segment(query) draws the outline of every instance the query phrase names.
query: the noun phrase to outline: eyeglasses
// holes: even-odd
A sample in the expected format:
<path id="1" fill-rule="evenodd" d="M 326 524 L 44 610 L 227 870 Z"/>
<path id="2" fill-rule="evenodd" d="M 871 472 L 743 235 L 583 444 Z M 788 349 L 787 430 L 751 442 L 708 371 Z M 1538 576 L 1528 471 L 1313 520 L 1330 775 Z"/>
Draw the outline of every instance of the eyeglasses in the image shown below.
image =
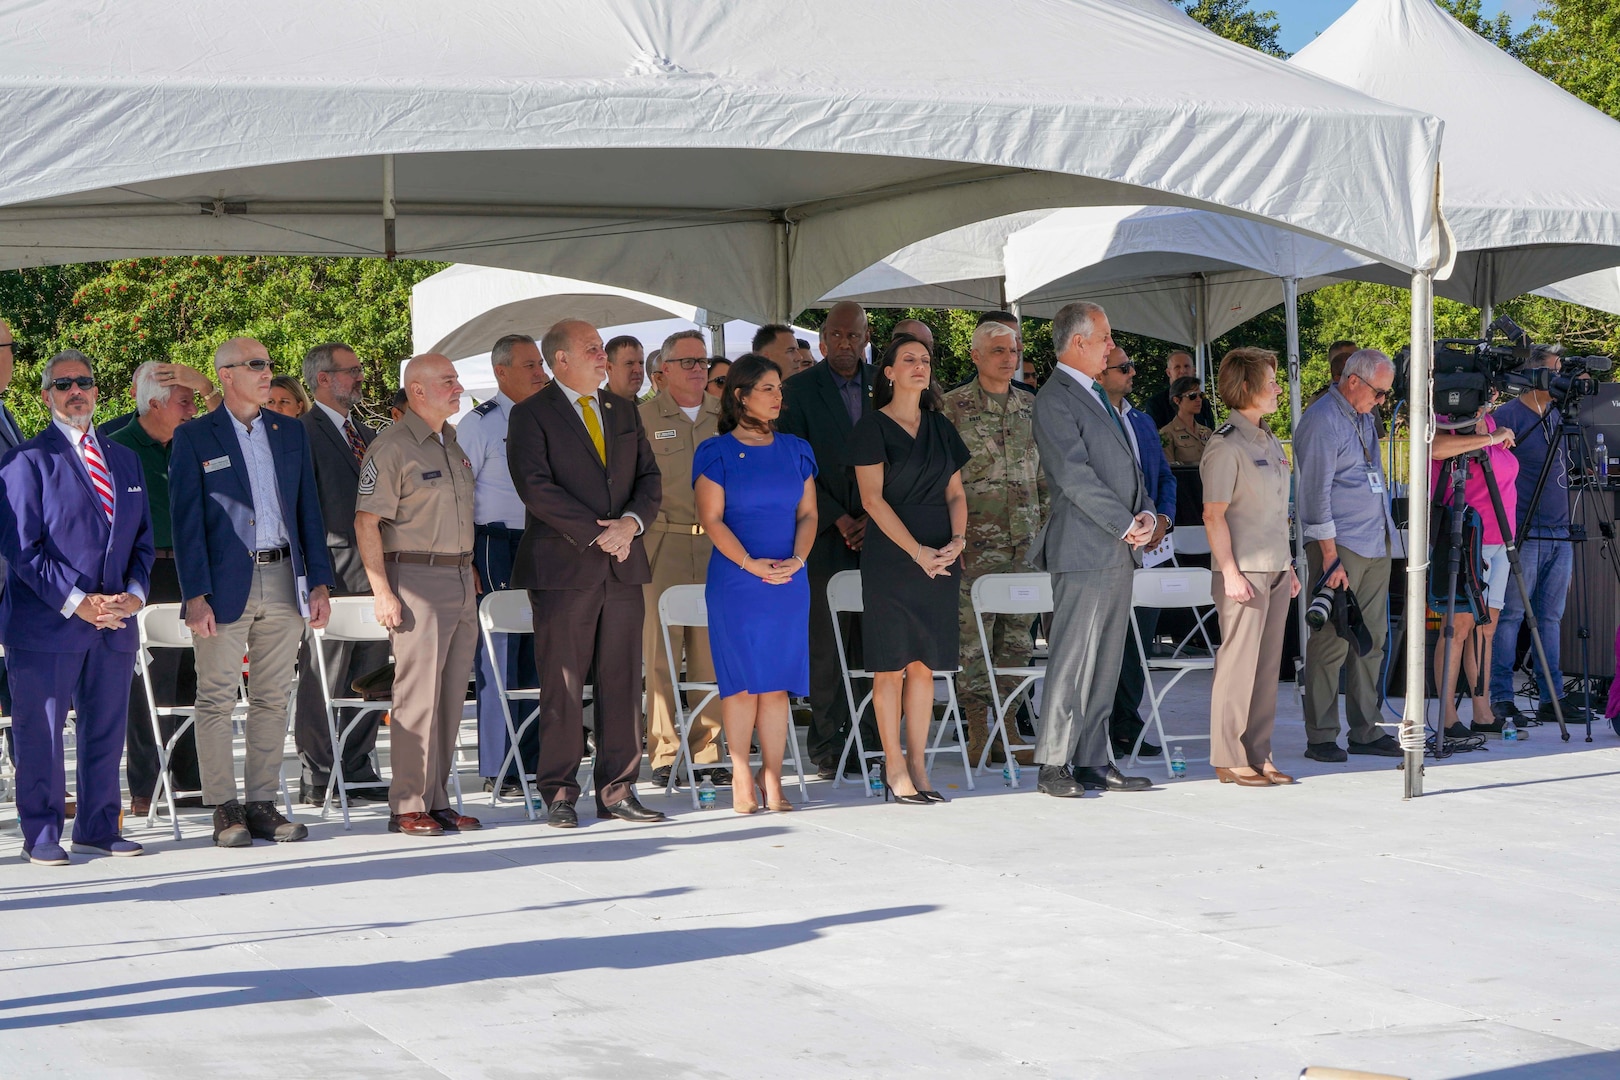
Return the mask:
<path id="1" fill-rule="evenodd" d="M 666 365 L 674 365 L 678 366 L 683 370 L 690 371 L 700 366 L 704 366 L 707 362 L 704 357 L 694 358 L 667 359 L 662 362 Z"/>
<path id="2" fill-rule="evenodd" d="M 348 367 L 331 369 L 328 373 L 335 376 L 361 376 L 363 372 L 363 367 L 359 365 Z M 261 367 L 255 370 L 262 370 Z M 247 363 L 251 366 L 251 361 Z"/>
<path id="3" fill-rule="evenodd" d="M 271 369 L 272 363 L 269 359 L 255 358 L 238 363 L 221 366 L 218 370 L 224 370 L 237 367 L 245 367 L 255 372 L 262 372 Z"/>
<path id="4" fill-rule="evenodd" d="M 64 392 L 75 386 L 81 389 L 90 389 L 96 387 L 96 379 L 92 376 L 86 375 L 74 377 L 59 377 L 54 379 L 51 384 L 54 389 L 60 392 Z"/>
<path id="5" fill-rule="evenodd" d="M 12 348 L 14 345 L 14 341 L 8 341 L 4 342 L 0 342 L 0 348 Z"/>
<path id="6" fill-rule="evenodd" d="M 1136 365 L 1134 361 L 1128 361 L 1118 365 L 1111 365 L 1105 366 L 1105 370 L 1115 370 L 1130 373 L 1134 372 Z"/>
<path id="7" fill-rule="evenodd" d="M 1203 394 L 1197 391 L 1181 394 L 1181 400 L 1201 401 L 1203 398 Z"/>
<path id="8" fill-rule="evenodd" d="M 726 380 L 726 376 L 717 376 L 708 380 L 706 385 L 712 386 L 717 385 L 723 385 Z"/>

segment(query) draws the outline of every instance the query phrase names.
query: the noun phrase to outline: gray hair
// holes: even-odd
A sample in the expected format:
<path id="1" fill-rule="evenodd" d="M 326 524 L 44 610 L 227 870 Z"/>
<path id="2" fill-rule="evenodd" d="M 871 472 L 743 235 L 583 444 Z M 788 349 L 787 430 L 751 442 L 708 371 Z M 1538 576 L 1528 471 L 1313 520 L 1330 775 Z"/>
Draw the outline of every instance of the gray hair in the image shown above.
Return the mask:
<path id="1" fill-rule="evenodd" d="M 318 386 L 318 373 L 335 371 L 336 366 L 335 355 L 336 351 L 348 351 L 353 353 L 353 349 L 344 343 L 338 342 L 328 342 L 312 347 L 306 354 L 302 363 L 302 378 L 307 387 L 312 389 Z"/>
<path id="2" fill-rule="evenodd" d="M 88 356 L 76 349 L 65 349 L 52 356 L 45 364 L 42 369 L 41 380 L 41 388 L 42 392 L 50 387 L 51 382 L 55 377 L 53 373 L 55 368 L 61 363 L 76 362 L 84 364 L 94 377 L 94 363 Z"/>
<path id="3" fill-rule="evenodd" d="M 1534 345 L 1530 352 L 1526 367 L 1533 369 L 1544 368 L 1548 366 L 1548 361 L 1554 359 L 1561 360 L 1564 350 L 1562 345 Z"/>
<path id="4" fill-rule="evenodd" d="M 149 413 L 153 400 L 168 404 L 175 388 L 174 384 L 165 385 L 158 382 L 156 373 L 161 363 L 154 361 L 147 361 L 138 366 L 132 377 L 136 409 L 138 416 L 145 416 Z"/>
<path id="5" fill-rule="evenodd" d="M 662 354 L 663 350 L 661 349 L 655 349 L 645 357 L 645 365 L 646 371 L 650 374 L 658 372 L 662 369 Z"/>
<path id="6" fill-rule="evenodd" d="M 978 325 L 974 330 L 971 341 L 971 349 L 979 349 L 985 347 L 990 343 L 991 339 L 1005 336 L 1017 340 L 1019 334 L 1013 328 L 1005 323 L 994 321 L 986 321 Z"/>
<path id="7" fill-rule="evenodd" d="M 1381 369 L 1386 368 L 1392 372 L 1396 369 L 1393 361 L 1384 353 L 1376 349 L 1368 348 L 1358 350 L 1350 355 L 1345 363 L 1344 376 L 1355 375 L 1361 382 L 1369 384 Z"/>
<path id="8" fill-rule="evenodd" d="M 1052 325 L 1054 350 L 1060 355 L 1068 348 L 1069 343 L 1077 334 L 1089 340 L 1094 333 L 1096 316 L 1107 317 L 1104 309 L 1099 305 L 1086 301 L 1077 301 L 1066 305 L 1055 314 Z"/>
<path id="9" fill-rule="evenodd" d="M 659 351 L 660 356 L 672 350 L 676 343 L 683 340 L 697 340 L 704 345 L 705 354 L 707 354 L 707 343 L 702 332 L 695 329 L 690 330 L 681 330 L 671 334 L 664 340 Z"/>
<path id="10" fill-rule="evenodd" d="M 516 332 L 499 338 L 492 346 L 490 353 L 492 367 L 510 367 L 512 363 L 512 354 L 516 346 L 520 344 L 536 345 L 534 337 Z"/>

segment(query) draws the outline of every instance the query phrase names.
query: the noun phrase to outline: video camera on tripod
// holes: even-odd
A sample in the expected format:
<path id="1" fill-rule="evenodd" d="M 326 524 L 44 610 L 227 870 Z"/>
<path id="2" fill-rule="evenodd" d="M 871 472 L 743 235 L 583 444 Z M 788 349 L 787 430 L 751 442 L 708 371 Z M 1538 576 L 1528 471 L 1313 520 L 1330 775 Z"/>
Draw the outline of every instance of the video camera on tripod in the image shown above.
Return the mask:
<path id="1" fill-rule="evenodd" d="M 1432 370 L 1432 410 L 1437 417 L 1452 420 L 1471 418 L 1499 392 L 1513 397 L 1528 391 L 1545 391 L 1565 414 L 1572 413 L 1579 398 L 1596 393 L 1595 381 L 1581 376 L 1612 371 L 1614 361 L 1608 356 L 1561 356 L 1561 371 L 1555 372 L 1548 368 L 1524 369 L 1538 347 L 1530 342 L 1529 335 L 1510 318 L 1502 315 L 1489 325 L 1485 339 L 1440 339 L 1435 342 Z M 1395 395 L 1404 399 L 1409 391 L 1410 346 L 1397 353 Z M 1507 339 L 1506 345 L 1495 341 L 1498 335 Z"/>

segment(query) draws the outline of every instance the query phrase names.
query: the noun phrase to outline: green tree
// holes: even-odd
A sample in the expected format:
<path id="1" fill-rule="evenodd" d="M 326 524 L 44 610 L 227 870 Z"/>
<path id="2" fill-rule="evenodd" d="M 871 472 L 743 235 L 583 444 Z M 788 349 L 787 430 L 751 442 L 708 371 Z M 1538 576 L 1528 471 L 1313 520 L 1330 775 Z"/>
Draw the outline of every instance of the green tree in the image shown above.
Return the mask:
<path id="1" fill-rule="evenodd" d="M 1620 120 L 1620 5 L 1613 0 L 1545 0 L 1534 22 L 1524 36 L 1523 58 L 1527 64 L 1571 93 Z"/>
<path id="2" fill-rule="evenodd" d="M 1505 12 L 1499 12 L 1493 19 L 1483 16 L 1481 0 L 1438 0 L 1440 5 L 1461 23 L 1517 59 L 1524 60 L 1534 30 L 1514 34 L 1511 17 Z"/>
<path id="3" fill-rule="evenodd" d="M 1220 36 L 1273 56 L 1285 58 L 1289 55 L 1280 45 L 1281 26 L 1274 10 L 1255 11 L 1249 5 L 1248 0 L 1179 0 L 1188 15 Z"/>

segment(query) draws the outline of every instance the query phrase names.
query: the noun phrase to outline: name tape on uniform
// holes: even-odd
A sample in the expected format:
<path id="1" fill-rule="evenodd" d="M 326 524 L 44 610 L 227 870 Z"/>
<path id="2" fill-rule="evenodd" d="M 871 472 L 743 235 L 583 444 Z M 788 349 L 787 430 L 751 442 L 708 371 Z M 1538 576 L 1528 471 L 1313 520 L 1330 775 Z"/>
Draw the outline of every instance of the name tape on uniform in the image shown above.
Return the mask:
<path id="1" fill-rule="evenodd" d="M 659 440 L 675 438 L 678 434 L 678 430 L 674 429 L 655 432 L 654 439 Z"/>

